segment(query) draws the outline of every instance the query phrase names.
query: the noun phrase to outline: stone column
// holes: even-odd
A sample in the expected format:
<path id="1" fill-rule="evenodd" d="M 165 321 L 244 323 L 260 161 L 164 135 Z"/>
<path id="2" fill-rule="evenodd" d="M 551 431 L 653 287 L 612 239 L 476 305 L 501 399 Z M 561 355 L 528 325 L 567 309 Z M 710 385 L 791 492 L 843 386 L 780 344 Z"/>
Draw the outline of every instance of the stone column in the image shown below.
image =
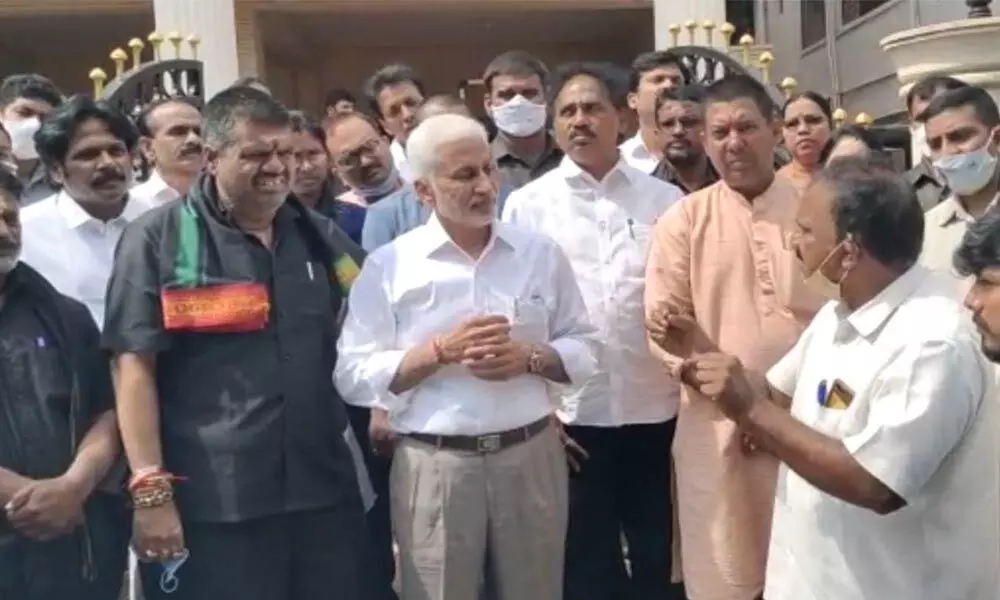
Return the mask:
<path id="1" fill-rule="evenodd" d="M 180 32 L 186 36 L 193 33 L 200 36 L 199 58 L 204 62 L 205 94 L 206 99 L 232 84 L 240 76 L 239 68 L 234 0 L 154 0 L 155 29 L 164 36 L 174 31 Z"/>
<path id="2" fill-rule="evenodd" d="M 727 21 L 725 0 L 653 0 L 655 45 L 656 49 L 666 49 L 671 46 L 672 38 L 669 28 L 672 24 L 684 25 L 688 21 L 692 20 L 698 23 L 695 45 L 706 46 L 705 32 L 700 25 L 705 21 L 712 21 L 716 26 L 710 45 L 719 48 L 723 46 L 722 38 L 718 33 L 718 26 Z M 681 45 L 689 45 L 689 39 L 687 30 L 682 30 L 678 40 Z"/>
<path id="3" fill-rule="evenodd" d="M 900 97 L 904 97 L 915 82 L 932 75 L 946 75 L 986 89 L 1000 105 L 1000 47 L 996 42 L 1000 37 L 1000 17 L 974 17 L 966 19 L 921 27 L 896 33 L 881 40 L 880 44 L 895 65 L 900 86 Z M 913 160 L 918 162 L 924 151 L 923 139 L 912 139 Z M 981 0 L 966 0 L 970 8 L 976 15 L 987 9 L 989 3 Z"/>

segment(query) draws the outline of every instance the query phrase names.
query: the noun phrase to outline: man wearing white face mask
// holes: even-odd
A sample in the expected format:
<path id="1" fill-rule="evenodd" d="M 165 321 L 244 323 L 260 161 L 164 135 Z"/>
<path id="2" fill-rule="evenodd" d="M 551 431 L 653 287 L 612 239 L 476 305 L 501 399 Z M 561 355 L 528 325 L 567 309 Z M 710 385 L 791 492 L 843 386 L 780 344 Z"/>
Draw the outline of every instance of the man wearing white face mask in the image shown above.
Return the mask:
<path id="1" fill-rule="evenodd" d="M 17 174 L 24 187 L 20 200 L 23 207 L 53 195 L 59 189 L 49 177 L 35 147 L 34 136 L 40 127 L 41 120 L 62 103 L 63 95 L 50 80 L 38 74 L 17 74 L 6 77 L 0 84 L 0 121 L 10 135 L 12 151 L 16 160 Z"/>
<path id="2" fill-rule="evenodd" d="M 492 60 L 486 69 L 483 78 L 486 91 L 484 106 L 498 130 L 491 149 L 501 175 L 501 183 L 508 189 L 516 189 L 557 167 L 563 155 L 553 141 L 546 126 L 548 114 L 545 99 L 545 89 L 548 73 L 546 66 L 538 59 L 524 51 L 515 50 L 503 53 Z"/>
<path id="3" fill-rule="evenodd" d="M 915 83 L 907 94 L 906 102 L 913 142 L 912 146 L 917 162 L 905 175 L 905 179 L 913 186 L 923 209 L 927 211 L 944 201 L 951 193 L 941 175 L 933 166 L 926 140 L 926 131 L 923 113 L 934 98 L 946 92 L 968 86 L 963 82 L 955 78 L 944 76 L 930 76 Z"/>
<path id="4" fill-rule="evenodd" d="M 921 263 L 934 270 L 951 272 L 952 257 L 970 223 L 982 215 L 996 203 L 998 187 L 997 149 L 1000 142 L 1000 113 L 993 98 L 982 88 L 970 86 L 950 91 L 935 98 L 923 112 L 928 144 L 934 167 L 945 178 L 952 194 L 943 202 L 926 213 L 925 231 Z"/>

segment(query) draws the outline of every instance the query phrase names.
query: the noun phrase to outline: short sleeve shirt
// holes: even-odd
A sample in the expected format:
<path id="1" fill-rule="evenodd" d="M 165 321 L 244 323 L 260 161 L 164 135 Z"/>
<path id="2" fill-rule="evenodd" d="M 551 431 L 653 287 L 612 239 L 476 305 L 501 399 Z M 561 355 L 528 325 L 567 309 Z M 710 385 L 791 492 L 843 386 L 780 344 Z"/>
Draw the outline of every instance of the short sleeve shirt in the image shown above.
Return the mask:
<path id="1" fill-rule="evenodd" d="M 779 473 L 764 595 L 769 600 L 906 598 L 910 600 L 995 600 L 998 588 L 997 564 L 999 547 L 997 413 L 993 376 L 966 311 L 951 296 L 952 283 L 918 266 L 910 269 L 869 303 L 847 315 L 842 305 L 831 302 L 821 310 L 793 349 L 767 373 L 771 386 L 792 397 L 792 416 L 823 434 L 839 440 L 862 467 L 905 500 L 906 506 L 884 517 L 824 493 L 783 464 Z"/>
<path id="2" fill-rule="evenodd" d="M 108 289 L 104 345 L 113 353 L 154 353 L 165 469 L 189 479 L 176 490 L 181 513 L 188 519 L 211 522 L 232 522 L 291 511 L 323 508 L 357 496 L 357 480 L 343 434 L 347 424 L 344 406 L 332 384 L 335 361 L 336 321 L 327 270 L 311 250 L 298 220 L 311 217 L 321 227 L 333 229 L 333 223 L 316 213 L 300 214 L 287 205 L 278 210 L 274 223 L 275 244 L 272 251 L 231 225 L 210 200 L 195 202 L 191 198 L 152 210 L 128 226 L 121 240 Z M 259 306 L 261 292 L 266 298 L 264 326 L 241 332 L 217 332 L 194 326 L 167 328 L 161 299 L 193 268 L 199 269 L 204 283 L 189 290 L 201 304 L 190 304 L 202 314 L 214 315 L 224 296 L 241 306 Z"/>

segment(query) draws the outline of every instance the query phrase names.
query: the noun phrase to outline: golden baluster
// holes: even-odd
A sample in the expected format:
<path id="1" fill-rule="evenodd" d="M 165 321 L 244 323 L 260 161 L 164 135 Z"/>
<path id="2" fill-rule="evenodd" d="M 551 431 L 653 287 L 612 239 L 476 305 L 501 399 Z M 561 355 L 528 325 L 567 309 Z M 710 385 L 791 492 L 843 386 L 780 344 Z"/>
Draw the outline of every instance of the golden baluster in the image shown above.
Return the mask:
<path id="1" fill-rule="evenodd" d="M 133 69 L 137 69 L 140 65 L 142 61 L 142 52 L 145 46 L 141 39 L 137 38 L 132 38 L 128 43 L 128 47 L 132 50 Z"/>
<path id="2" fill-rule="evenodd" d="M 774 61 L 774 57 L 772 53 L 768 51 L 764 51 L 758 58 L 758 60 L 762 75 L 762 79 L 764 83 L 771 83 L 770 75 L 771 67 Z"/>
<path id="3" fill-rule="evenodd" d="M 873 119 L 868 113 L 862 112 L 855 117 L 854 123 L 859 126 L 865 129 L 870 128 L 873 124 Z"/>
<path id="4" fill-rule="evenodd" d="M 715 23 L 710 20 L 705 20 L 702 24 L 702 28 L 704 29 L 706 38 L 706 45 L 710 47 L 713 46 L 713 38 L 712 33 L 715 27 Z"/>
<path id="5" fill-rule="evenodd" d="M 720 27 L 719 31 L 723 38 L 724 46 L 728 51 L 728 48 L 732 47 L 732 37 L 735 32 L 735 27 L 732 23 L 726 22 Z"/>
<path id="6" fill-rule="evenodd" d="M 187 37 L 187 41 L 191 49 L 192 57 L 194 60 L 198 60 L 198 48 L 201 42 L 200 37 L 196 34 L 191 34 Z"/>
<path id="7" fill-rule="evenodd" d="M 90 71 L 89 77 L 93 83 L 93 95 L 95 100 L 101 99 L 103 95 L 104 86 L 107 80 L 107 75 L 104 70 L 98 67 Z"/>
<path id="8" fill-rule="evenodd" d="M 698 26 L 697 22 L 693 20 L 687 20 L 684 25 L 688 32 L 689 45 L 695 45 L 696 42 L 695 37 L 695 33 Z"/>
<path id="9" fill-rule="evenodd" d="M 741 61 L 744 66 L 749 67 L 750 65 L 750 58 L 751 46 L 753 45 L 754 41 L 753 37 L 749 34 L 745 34 L 740 38 L 739 43 L 742 49 L 741 52 Z"/>
<path id="10" fill-rule="evenodd" d="M 128 59 L 128 54 L 121 48 L 115 48 L 110 55 L 110 59 L 115 63 L 115 78 L 121 78 L 125 69 L 125 64 Z"/>
<path id="11" fill-rule="evenodd" d="M 671 46 L 675 47 L 679 46 L 679 37 L 681 30 L 681 26 L 678 24 L 671 24 L 668 29 L 671 35 L 672 39 Z"/>
<path id="12" fill-rule="evenodd" d="M 779 86 L 784 93 L 786 99 L 790 98 L 798 84 L 796 79 L 792 77 L 785 77 L 781 82 Z"/>
<path id="13" fill-rule="evenodd" d="M 182 41 L 183 43 L 184 37 L 180 32 L 174 31 L 167 36 L 167 40 L 173 45 L 174 49 L 174 58 L 180 58 L 181 46 Z"/>
<path id="14" fill-rule="evenodd" d="M 161 60 L 161 47 L 164 40 L 163 36 L 157 32 L 153 32 L 146 38 L 152 46 L 154 55 L 154 60 L 157 61 Z"/>
<path id="15" fill-rule="evenodd" d="M 838 108 L 833 112 L 832 116 L 835 127 L 838 128 L 842 127 L 848 118 L 848 114 L 846 110 L 842 108 Z"/>

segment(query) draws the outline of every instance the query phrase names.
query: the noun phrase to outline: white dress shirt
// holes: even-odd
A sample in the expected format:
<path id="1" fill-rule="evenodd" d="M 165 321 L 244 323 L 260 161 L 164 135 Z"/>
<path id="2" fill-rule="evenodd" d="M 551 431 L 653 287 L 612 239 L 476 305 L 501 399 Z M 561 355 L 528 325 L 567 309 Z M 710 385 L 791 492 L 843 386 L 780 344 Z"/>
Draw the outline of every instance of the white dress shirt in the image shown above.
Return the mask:
<path id="1" fill-rule="evenodd" d="M 130 191 L 130 195 L 141 199 L 151 207 L 159 206 L 180 198 L 182 194 L 167 184 L 155 169 L 146 181 L 135 186 Z"/>
<path id="2" fill-rule="evenodd" d="M 99 328 L 103 328 L 106 290 L 113 262 L 115 248 L 126 225 L 151 207 L 143 198 L 130 197 L 120 216 L 105 223 L 91 216 L 63 191 L 46 199 L 25 208 L 21 211 L 22 233 L 22 260 L 41 274 L 62 294 L 79 301 L 87 307 Z"/>
<path id="3" fill-rule="evenodd" d="M 487 381 L 474 377 L 463 364 L 446 365 L 415 387 L 397 395 L 388 389 L 407 350 L 451 332 L 470 317 L 501 313 L 512 321 L 512 338 L 525 342 L 550 344 L 559 355 L 572 385 L 590 378 L 596 368 L 594 330 L 588 320 L 586 308 L 568 261 L 557 245 L 545 236 L 497 221 L 492 239 L 477 261 L 471 258 L 452 242 L 435 215 L 428 222 L 369 254 L 350 292 L 348 315 L 338 342 L 337 388 L 348 403 L 363 406 L 381 406 L 390 412 L 390 422 L 397 431 L 447 435 L 479 435 L 504 431 L 532 423 L 552 412 L 547 382 L 539 376 L 526 374 L 504 381 Z"/>
<path id="4" fill-rule="evenodd" d="M 608 426 L 664 422 L 677 414 L 680 388 L 649 350 L 644 323 L 644 298 L 646 265 L 655 221 L 684 194 L 679 188 L 640 172 L 622 160 L 599 182 L 566 157 L 558 167 L 510 195 L 506 204 L 503 219 L 549 235 L 560 245 L 572 264 L 592 321 L 600 332 L 599 373 L 581 389 L 563 400 L 560 417 L 573 425 Z"/>
<path id="5" fill-rule="evenodd" d="M 827 303 L 791 350 L 767 375 L 772 386 L 793 398 L 792 416 L 821 433 L 841 441 L 861 466 L 905 500 L 906 506 L 884 517 L 822 492 L 783 464 L 779 473 L 764 595 L 769 600 L 997 600 L 1000 535 L 997 404 L 991 367 L 980 351 L 980 340 L 965 309 L 949 296 L 954 282 L 917 265 L 869 302 L 849 315 L 839 303 Z M 846 408 L 828 407 L 819 397 L 840 381 L 854 397 Z"/>
<path id="6" fill-rule="evenodd" d="M 638 133 L 630 139 L 623 141 L 619 148 L 623 159 L 631 166 L 647 174 L 653 173 L 660 160 L 653 155 L 647 148 L 642 140 L 641 133 Z"/>
<path id="7" fill-rule="evenodd" d="M 403 145 L 397 140 L 393 140 L 390 146 L 390 153 L 395 167 L 398 173 L 405 183 L 413 183 L 413 178 Z"/>

